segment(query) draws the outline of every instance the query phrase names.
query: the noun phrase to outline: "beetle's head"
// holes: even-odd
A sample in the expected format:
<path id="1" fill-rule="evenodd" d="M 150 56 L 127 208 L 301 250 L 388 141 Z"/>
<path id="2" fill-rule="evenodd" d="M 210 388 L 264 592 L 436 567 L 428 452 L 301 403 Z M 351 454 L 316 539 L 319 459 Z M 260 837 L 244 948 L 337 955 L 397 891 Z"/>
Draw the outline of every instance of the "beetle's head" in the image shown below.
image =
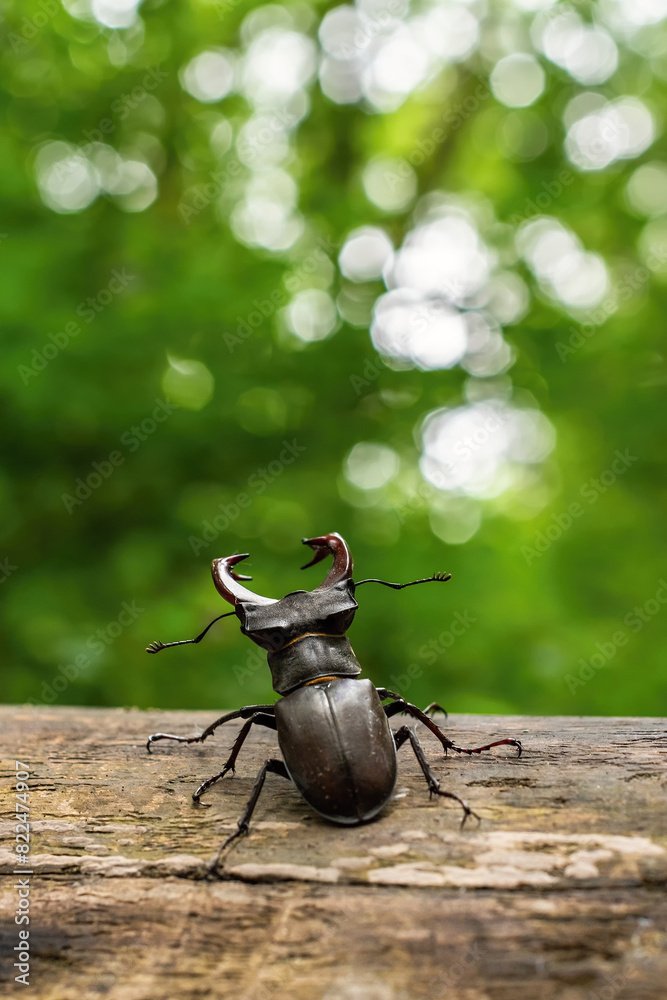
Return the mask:
<path id="1" fill-rule="evenodd" d="M 314 555 L 310 562 L 301 567 L 304 569 L 316 564 L 328 556 L 333 556 L 333 565 L 321 585 L 316 589 L 320 590 L 346 580 L 351 579 L 353 571 L 353 559 L 349 548 L 346 542 L 337 532 L 308 539 L 303 539 L 303 543 L 313 549 Z"/>

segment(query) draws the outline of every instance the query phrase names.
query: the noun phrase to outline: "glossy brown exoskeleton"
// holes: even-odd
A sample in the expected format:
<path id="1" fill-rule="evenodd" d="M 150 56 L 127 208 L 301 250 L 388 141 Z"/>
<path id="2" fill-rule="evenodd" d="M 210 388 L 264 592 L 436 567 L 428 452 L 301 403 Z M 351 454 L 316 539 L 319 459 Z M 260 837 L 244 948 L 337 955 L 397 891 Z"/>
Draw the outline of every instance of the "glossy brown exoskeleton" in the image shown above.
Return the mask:
<path id="1" fill-rule="evenodd" d="M 389 690 L 375 687 L 369 680 L 358 677 L 362 670 L 346 635 L 358 607 L 354 591 L 363 584 L 374 582 L 396 589 L 428 582 L 446 582 L 451 574 L 439 573 L 425 579 L 399 585 L 379 580 L 352 581 L 353 563 L 349 548 L 338 533 L 303 540 L 316 553 L 307 567 L 332 554 L 334 563 L 321 585 L 312 591 L 294 591 L 278 601 L 252 593 L 242 583 L 252 578 L 237 573 L 234 567 L 248 555 L 234 555 L 212 561 L 212 574 L 217 591 L 233 606 L 243 633 L 266 651 L 275 691 L 283 697 L 274 704 L 249 706 L 227 714 L 210 725 L 200 736 L 190 738 L 161 733 L 150 735 L 147 745 L 166 739 L 187 743 L 201 743 L 226 721 L 246 718 L 222 771 L 202 783 L 192 797 L 199 804 L 201 795 L 233 768 L 240 750 L 253 724 L 276 730 L 282 758 L 269 758 L 261 768 L 238 828 L 223 843 L 213 866 L 215 871 L 224 848 L 247 829 L 268 771 L 292 780 L 304 799 L 320 814 L 336 824 L 353 825 L 373 819 L 391 799 L 397 775 L 396 750 L 409 740 L 432 793 L 456 800 L 463 809 L 462 825 L 473 810 L 457 795 L 442 790 L 431 770 L 415 733 L 406 725 L 393 732 L 387 720 L 396 713 L 406 713 L 423 722 L 440 741 L 445 751 L 472 754 L 506 743 L 522 749 L 518 739 L 502 739 L 481 747 L 465 750 L 450 741 L 427 713 L 443 709 L 435 703 L 423 711 Z M 168 643 L 154 642 L 147 648 L 148 653 L 187 643 L 198 643 L 221 614 L 197 638 Z"/>

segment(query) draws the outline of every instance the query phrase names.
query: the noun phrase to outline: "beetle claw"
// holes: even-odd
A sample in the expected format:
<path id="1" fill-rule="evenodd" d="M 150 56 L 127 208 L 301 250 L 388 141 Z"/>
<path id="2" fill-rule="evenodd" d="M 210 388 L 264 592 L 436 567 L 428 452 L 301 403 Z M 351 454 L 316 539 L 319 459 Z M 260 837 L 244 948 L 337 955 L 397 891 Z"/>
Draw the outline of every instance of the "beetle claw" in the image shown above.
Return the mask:
<path id="1" fill-rule="evenodd" d="M 481 823 L 481 818 L 478 814 L 468 807 L 467 806 L 465 810 L 460 825 L 460 829 L 464 829 L 463 828 L 469 816 L 473 816 L 477 820 L 479 826 Z"/>
<path id="2" fill-rule="evenodd" d="M 151 643 L 146 648 L 146 653 L 156 654 L 161 650 L 165 648 L 165 644 L 158 640 Z"/>

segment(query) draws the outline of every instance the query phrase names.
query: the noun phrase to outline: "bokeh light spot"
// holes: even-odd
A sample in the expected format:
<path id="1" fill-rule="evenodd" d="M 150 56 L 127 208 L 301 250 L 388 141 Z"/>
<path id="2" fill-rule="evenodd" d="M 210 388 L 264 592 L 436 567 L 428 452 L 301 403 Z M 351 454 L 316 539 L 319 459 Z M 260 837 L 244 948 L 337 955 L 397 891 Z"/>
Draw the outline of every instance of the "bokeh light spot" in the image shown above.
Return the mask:
<path id="1" fill-rule="evenodd" d="M 228 95 L 233 87 L 234 79 L 234 61 L 231 53 L 224 50 L 207 50 L 194 57 L 184 68 L 180 75 L 182 87 L 199 101 L 205 103 L 213 103 L 219 101 Z"/>
<path id="2" fill-rule="evenodd" d="M 371 202 L 386 212 L 402 212 L 413 202 L 417 192 L 417 177 L 411 165 L 406 160 L 378 156 L 369 161 L 363 173 L 363 184 L 366 195 Z"/>
<path id="3" fill-rule="evenodd" d="M 632 175 L 626 187 L 626 195 L 629 203 L 635 211 L 642 215 L 654 217 L 667 213 L 667 164 L 662 162 L 652 162 L 640 166 Z"/>
<path id="4" fill-rule="evenodd" d="M 179 406 L 194 410 L 200 410 L 210 402 L 214 391 L 214 378 L 208 368 L 200 361 L 189 359 L 181 359 L 169 356 L 169 365 L 162 378 L 162 389 L 171 401 Z"/>
<path id="5" fill-rule="evenodd" d="M 241 427 L 248 432 L 260 436 L 264 436 L 281 432 L 286 429 L 288 415 L 287 404 L 279 392 L 271 388 L 256 386 L 246 391 L 239 396 L 236 405 L 236 412 L 238 421 Z"/>
<path id="6" fill-rule="evenodd" d="M 437 489 L 457 495 L 489 499 L 521 484 L 521 467 L 542 462 L 554 448 L 556 431 L 546 417 L 535 409 L 519 409 L 499 400 L 489 400 L 459 407 L 437 410 L 427 416 L 422 427 L 423 455 L 420 463 L 423 476 Z"/>
<path id="7" fill-rule="evenodd" d="M 386 265 L 393 253 L 393 245 L 383 230 L 373 227 L 363 227 L 349 234 L 339 256 L 339 266 L 342 274 L 351 281 L 358 282 L 365 282 L 380 278 Z"/>
<path id="8" fill-rule="evenodd" d="M 368 442 L 359 442 L 352 449 L 345 460 L 344 471 L 346 478 L 352 485 L 364 490 L 378 489 L 384 486 L 397 475 L 400 466 L 399 457 L 393 449 L 383 444 Z"/>
<path id="9" fill-rule="evenodd" d="M 294 296 L 286 310 L 286 319 L 288 327 L 294 334 L 302 340 L 308 342 L 323 340 L 334 331 L 338 319 L 334 302 L 326 292 L 318 289 L 305 289 Z"/>
<path id="10" fill-rule="evenodd" d="M 521 53 L 515 53 L 500 60 L 493 69 L 490 78 L 491 88 L 497 100 L 506 106 L 514 108 L 526 107 L 534 103 L 542 95 L 545 85 L 545 73 L 538 61 L 532 55 Z"/>

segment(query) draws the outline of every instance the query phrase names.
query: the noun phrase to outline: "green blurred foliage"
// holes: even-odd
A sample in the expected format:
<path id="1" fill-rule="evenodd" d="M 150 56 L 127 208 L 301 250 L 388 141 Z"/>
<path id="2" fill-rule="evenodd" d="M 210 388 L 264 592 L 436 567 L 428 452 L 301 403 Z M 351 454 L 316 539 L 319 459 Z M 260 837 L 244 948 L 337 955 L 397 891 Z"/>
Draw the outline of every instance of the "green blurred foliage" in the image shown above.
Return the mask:
<path id="1" fill-rule="evenodd" d="M 0 111 L 0 305 L 4 346 L 2 410 L 4 457 L 0 482 L 4 665 L 0 686 L 1 700 L 218 709 L 272 698 L 268 668 L 231 618 L 214 627 L 202 644 L 146 656 L 147 642 L 191 637 L 225 607 L 211 585 L 211 558 L 248 550 L 256 590 L 274 597 L 320 582 L 321 565 L 301 575 L 302 537 L 338 530 L 352 547 L 358 575 L 408 581 L 441 569 L 453 572 L 451 583 L 396 592 L 364 587 L 350 638 L 367 675 L 422 704 L 436 698 L 450 710 L 562 714 L 659 714 L 667 689 L 667 607 L 660 604 L 637 629 L 623 620 L 654 597 L 665 577 L 665 400 L 664 317 L 667 300 L 664 271 L 651 276 L 563 362 L 555 348 L 582 327 L 522 270 L 533 294 L 528 314 L 504 331 L 517 359 L 509 372 L 516 393 L 527 392 L 556 428 L 556 447 L 545 465 L 549 502 L 530 517 L 517 498 L 485 502 L 481 527 L 465 545 L 447 545 L 432 531 L 428 503 L 413 503 L 420 423 L 432 409 L 460 404 L 468 376 L 460 369 L 427 371 L 382 363 L 365 328 L 341 322 L 332 337 L 304 344 L 286 332 L 282 311 L 290 288 L 311 284 L 299 267 L 317 245 L 341 247 L 349 231 L 366 224 L 381 226 L 398 246 L 412 225 L 412 207 L 390 214 L 368 201 L 361 182 L 362 166 L 375 154 L 404 158 L 490 74 L 491 62 L 478 52 L 464 64 L 447 67 L 394 111 L 378 114 L 362 103 L 336 105 L 313 83 L 308 90 L 310 106 L 294 136 L 289 171 L 299 184 L 299 207 L 311 238 L 280 253 L 241 245 L 230 228 L 236 187 L 185 222 L 178 206 L 216 170 L 227 169 L 235 153 L 215 154 L 208 139 L 212 115 L 225 114 L 236 131 L 251 114 L 242 94 L 204 105 L 181 88 L 179 70 L 205 47 L 238 48 L 241 24 L 256 4 L 227 4 L 224 17 L 206 3 L 145 2 L 140 9 L 142 29 L 113 30 L 72 16 L 61 6 L 28 38 L 49 2 L 3 2 Z M 575 178 L 549 209 L 618 275 L 642 262 L 637 246 L 647 221 L 628 203 L 625 186 L 640 162 L 665 159 L 664 136 L 638 158 L 618 160 L 602 171 L 577 171 L 564 156 L 563 108 L 581 90 L 638 95 L 653 109 L 665 107 L 666 62 L 657 42 L 655 58 L 622 46 L 618 71 L 601 87 L 582 88 L 563 70 L 543 60 L 548 86 L 529 112 L 507 108 L 488 95 L 416 170 L 419 196 L 438 191 L 480 195 L 505 224 L 567 167 Z M 119 150 L 140 149 L 159 180 L 159 196 L 142 211 L 126 211 L 117 199 L 102 194 L 81 211 L 56 212 L 41 199 L 34 162 L 43 143 L 63 141 L 78 147 L 155 66 L 166 74 L 151 97 L 113 127 L 104 142 Z M 405 489 L 364 496 L 343 479 L 344 458 L 360 440 L 390 445 L 412 476 Z M 638 459 L 535 559 L 522 553 L 562 517 L 587 482 L 609 468 L 618 448 Z M 628 639 L 574 692 L 566 681 L 621 629 Z M 81 331 L 28 379 L 20 373 L 72 321 Z M 109 463 L 112 473 L 69 511 L 63 499 L 94 471 L 93 463 Z M 226 338 L 277 291 L 281 302 L 248 337 Z M 547 143 L 538 155 L 510 155 L 527 133 L 543 123 Z M 194 552 L 191 540 L 234 504 L 229 524 Z M 312 39 L 327 7 L 293 6 Z M 498 2 L 488 15 L 490 25 L 515 24 L 522 12 Z M 161 422 L 150 422 L 159 400 L 182 404 Z M 276 472 L 285 440 L 304 451 Z M 475 621 L 450 643 L 448 635 L 457 614 Z M 384 288 L 377 282 L 357 289 L 368 305 Z M 130 276 L 104 306 L 114 271 Z M 83 317 L 89 296 L 98 304 L 91 323 Z M 328 291 L 335 297 L 344 283 L 336 271 Z M 124 603 L 136 609 L 115 627 Z M 663 25 L 651 26 L 667 53 Z"/>

